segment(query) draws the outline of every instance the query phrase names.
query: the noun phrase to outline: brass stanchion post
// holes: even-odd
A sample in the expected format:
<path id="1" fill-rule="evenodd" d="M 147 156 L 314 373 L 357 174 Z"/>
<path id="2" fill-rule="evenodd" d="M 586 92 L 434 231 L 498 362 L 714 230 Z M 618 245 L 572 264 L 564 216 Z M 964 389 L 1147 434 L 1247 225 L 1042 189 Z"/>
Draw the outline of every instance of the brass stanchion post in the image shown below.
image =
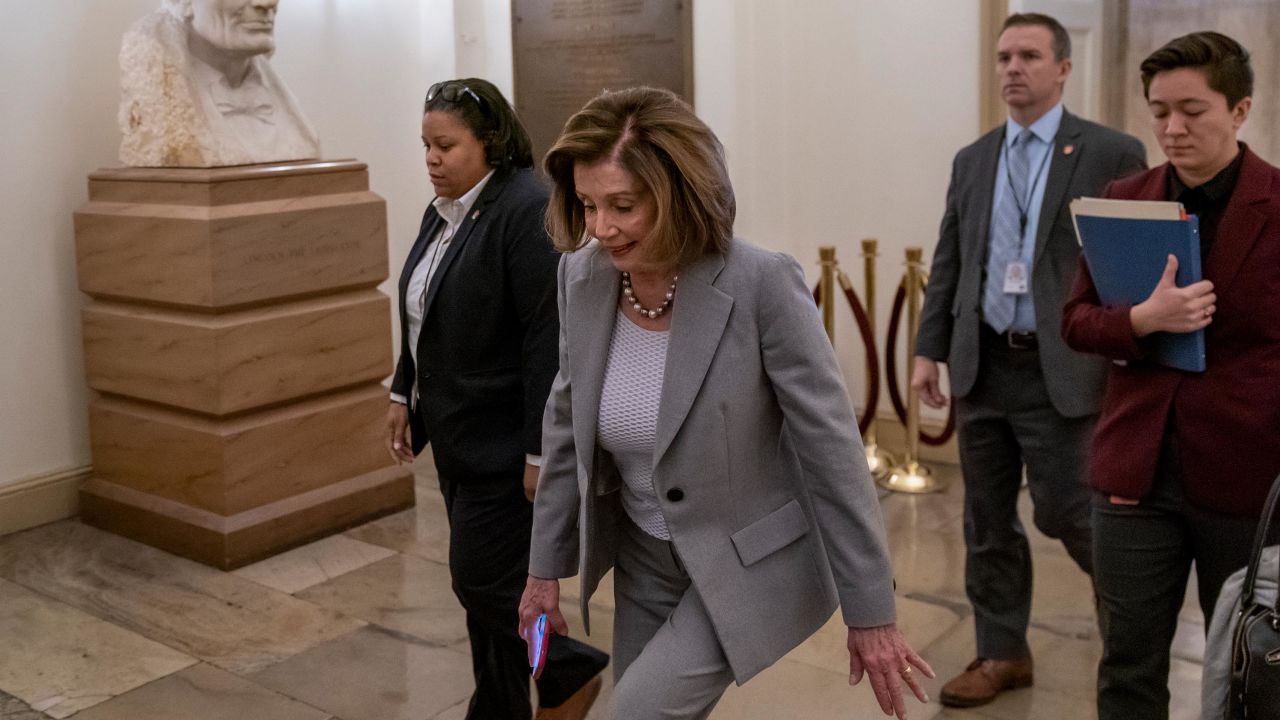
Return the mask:
<path id="1" fill-rule="evenodd" d="M 868 238 L 861 241 L 864 263 L 864 295 L 863 302 L 867 317 L 870 338 L 876 338 L 876 293 L 875 270 L 878 243 L 876 239 Z M 892 457 L 877 445 L 877 420 L 873 417 L 869 422 L 863 438 L 867 462 L 872 475 L 877 480 L 883 480 L 888 476 L 894 464 Z"/>
<path id="2" fill-rule="evenodd" d="M 831 246 L 820 246 L 819 251 L 821 269 L 820 282 L 820 301 L 822 313 L 822 321 L 830 342 L 834 345 L 835 340 L 834 287 L 837 262 L 835 256 L 835 248 Z"/>
<path id="3" fill-rule="evenodd" d="M 906 251 L 907 268 L 906 279 L 906 289 L 908 313 L 907 358 L 907 380 L 908 384 L 906 438 L 903 463 L 895 467 L 887 479 L 881 482 L 883 486 L 898 492 L 913 493 L 929 493 L 943 490 L 945 486 L 936 479 L 928 468 L 918 462 L 919 440 L 919 399 L 917 391 L 911 385 L 919 322 L 923 269 L 921 247 L 908 247 Z"/>

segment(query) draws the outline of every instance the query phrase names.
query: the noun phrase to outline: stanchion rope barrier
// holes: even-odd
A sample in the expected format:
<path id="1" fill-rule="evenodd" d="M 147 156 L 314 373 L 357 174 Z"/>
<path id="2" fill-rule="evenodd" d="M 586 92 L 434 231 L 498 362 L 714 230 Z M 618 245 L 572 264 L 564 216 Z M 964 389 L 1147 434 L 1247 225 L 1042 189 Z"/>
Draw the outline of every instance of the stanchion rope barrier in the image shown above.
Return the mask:
<path id="1" fill-rule="evenodd" d="M 865 348 L 867 371 L 867 387 L 863 417 L 858 419 L 858 429 L 860 434 L 865 434 L 874 418 L 878 403 L 880 381 L 877 349 L 869 320 L 864 307 L 854 292 L 851 284 L 843 271 L 839 271 L 839 283 L 857 324 Z M 813 289 L 813 298 L 816 305 L 821 306 L 821 283 Z"/>
<path id="2" fill-rule="evenodd" d="M 897 416 L 904 426 L 907 424 L 907 410 L 903 401 L 898 383 L 896 368 L 896 360 L 897 338 L 900 327 L 900 322 L 906 299 L 906 278 L 899 283 L 892 305 L 889 324 L 886 335 L 885 364 L 886 384 L 891 403 Z M 946 424 L 940 434 L 932 435 L 920 430 L 920 439 L 928 445 L 937 446 L 947 443 L 955 429 L 955 404 L 954 399 L 948 405 Z M 927 285 L 927 276 L 922 279 L 921 288 L 922 292 Z M 913 362 L 914 358 L 908 358 L 908 362 Z"/>

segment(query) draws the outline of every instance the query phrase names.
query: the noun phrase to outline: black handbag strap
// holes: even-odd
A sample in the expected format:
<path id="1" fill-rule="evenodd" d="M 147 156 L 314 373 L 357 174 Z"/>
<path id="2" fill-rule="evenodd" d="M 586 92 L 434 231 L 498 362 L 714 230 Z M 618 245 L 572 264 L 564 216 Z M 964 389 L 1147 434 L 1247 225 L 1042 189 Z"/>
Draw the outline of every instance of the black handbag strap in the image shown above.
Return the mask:
<path id="1" fill-rule="evenodd" d="M 1255 582 L 1258 574 L 1262 552 L 1267 543 L 1280 499 L 1280 475 L 1274 481 L 1268 496 L 1261 519 L 1255 537 L 1252 554 L 1241 596 L 1240 608 L 1248 608 L 1254 601 Z M 1280 614 L 1280 592 L 1278 592 L 1275 607 L 1276 612 Z"/>

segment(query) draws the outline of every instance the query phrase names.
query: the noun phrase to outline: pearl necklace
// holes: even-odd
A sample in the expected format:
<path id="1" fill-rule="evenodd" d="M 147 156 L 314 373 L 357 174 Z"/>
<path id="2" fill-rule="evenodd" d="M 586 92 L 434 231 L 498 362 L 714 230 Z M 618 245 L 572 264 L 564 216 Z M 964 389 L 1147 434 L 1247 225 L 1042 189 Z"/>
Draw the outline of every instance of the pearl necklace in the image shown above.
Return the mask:
<path id="1" fill-rule="evenodd" d="M 622 287 L 625 298 L 640 315 L 653 319 L 665 313 L 673 303 L 678 275 L 673 277 L 670 287 L 666 293 L 663 301 L 656 309 L 646 309 L 635 297 L 632 285 L 630 274 L 624 271 L 622 275 Z"/>

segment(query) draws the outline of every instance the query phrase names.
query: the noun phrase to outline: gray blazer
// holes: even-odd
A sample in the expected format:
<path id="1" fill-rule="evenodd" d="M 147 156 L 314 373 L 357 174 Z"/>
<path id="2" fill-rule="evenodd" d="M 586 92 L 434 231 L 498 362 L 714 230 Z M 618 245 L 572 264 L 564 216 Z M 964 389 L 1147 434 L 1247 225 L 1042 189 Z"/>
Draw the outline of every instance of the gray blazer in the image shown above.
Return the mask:
<path id="1" fill-rule="evenodd" d="M 1107 367 L 1106 359 L 1069 350 L 1060 334 L 1062 310 L 1077 267 L 1079 249 L 1069 211 L 1069 199 L 1087 196 L 1100 197 L 1108 182 L 1145 169 L 1145 147 L 1135 138 L 1064 112 L 1055 141 L 1041 208 L 1031 272 L 1040 362 L 1050 398 L 1056 410 L 1065 417 L 1082 417 L 1100 412 Z M 955 157 L 940 234 L 933 257 L 917 341 L 917 355 L 948 363 L 952 395 L 963 398 L 973 388 L 979 369 L 979 328 L 983 282 L 989 244 L 989 230 L 997 168 L 1005 128 L 1003 124 L 959 152 Z"/>
<path id="2" fill-rule="evenodd" d="M 735 240 L 727 253 L 707 255 L 680 273 L 659 411 L 653 481 L 674 544 L 708 612 L 738 683 L 763 670 L 822 626 L 839 604 L 846 624 L 865 628 L 894 622 L 893 584 L 880 508 L 841 375 L 801 269 L 794 259 Z M 605 366 L 618 303 L 620 276 L 606 255 L 593 245 L 563 257 L 559 269 L 560 369 L 547 404 L 543 434 L 543 466 L 534 509 L 530 573 L 543 579 L 581 575 L 583 624 L 589 623 L 587 603 L 602 576 L 612 567 L 619 523 L 627 522 L 620 501 L 621 478 L 609 457 L 596 446 L 597 422 Z"/>

